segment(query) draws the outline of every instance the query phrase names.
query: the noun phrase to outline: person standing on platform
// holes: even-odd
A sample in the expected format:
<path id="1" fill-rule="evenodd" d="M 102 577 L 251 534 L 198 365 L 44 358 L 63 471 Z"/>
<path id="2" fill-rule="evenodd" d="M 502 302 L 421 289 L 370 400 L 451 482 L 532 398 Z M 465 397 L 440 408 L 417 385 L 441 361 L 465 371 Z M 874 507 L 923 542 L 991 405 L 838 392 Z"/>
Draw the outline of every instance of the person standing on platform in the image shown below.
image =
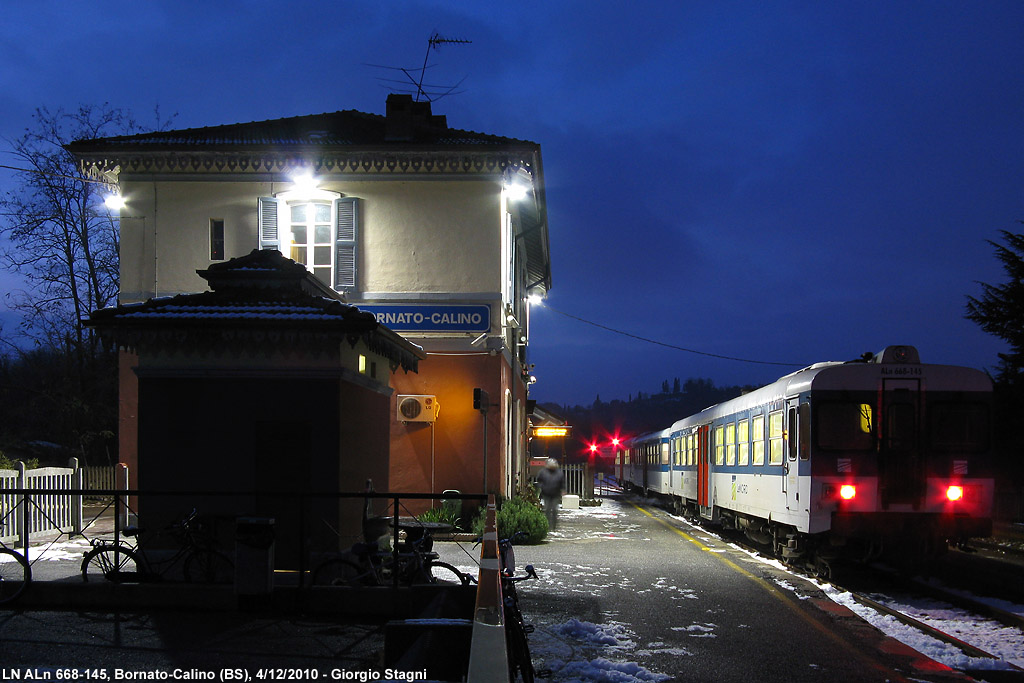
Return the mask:
<path id="1" fill-rule="evenodd" d="M 564 487 L 564 477 L 556 459 L 549 458 L 544 469 L 537 474 L 537 482 L 550 530 L 554 531 L 557 527 L 558 507 Z"/>

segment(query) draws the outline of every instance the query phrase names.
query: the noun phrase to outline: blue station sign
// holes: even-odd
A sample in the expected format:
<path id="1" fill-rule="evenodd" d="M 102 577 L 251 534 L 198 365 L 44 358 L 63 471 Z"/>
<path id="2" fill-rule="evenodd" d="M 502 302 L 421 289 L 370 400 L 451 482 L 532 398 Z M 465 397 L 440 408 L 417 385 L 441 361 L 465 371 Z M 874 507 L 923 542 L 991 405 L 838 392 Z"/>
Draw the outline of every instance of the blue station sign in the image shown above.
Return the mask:
<path id="1" fill-rule="evenodd" d="M 374 314 L 378 322 L 397 332 L 459 332 L 482 333 L 490 330 L 490 307 L 486 305 L 402 304 L 381 304 L 365 305 L 359 304 L 359 309 Z"/>

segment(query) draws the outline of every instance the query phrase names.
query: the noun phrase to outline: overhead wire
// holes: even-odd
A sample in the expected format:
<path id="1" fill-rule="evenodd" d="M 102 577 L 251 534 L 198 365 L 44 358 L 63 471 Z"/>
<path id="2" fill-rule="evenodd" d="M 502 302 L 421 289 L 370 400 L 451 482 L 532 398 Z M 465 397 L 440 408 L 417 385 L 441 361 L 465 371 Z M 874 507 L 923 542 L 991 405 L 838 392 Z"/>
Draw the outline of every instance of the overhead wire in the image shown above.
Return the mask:
<path id="1" fill-rule="evenodd" d="M 565 317 L 614 333 L 648 343 L 676 350 L 699 355 L 733 361 L 757 364 L 792 367 L 805 367 L 805 363 L 793 363 L 761 360 L 744 358 L 713 353 L 680 346 L 645 337 L 621 330 L 579 317 L 553 308 L 545 302 L 543 307 Z"/>

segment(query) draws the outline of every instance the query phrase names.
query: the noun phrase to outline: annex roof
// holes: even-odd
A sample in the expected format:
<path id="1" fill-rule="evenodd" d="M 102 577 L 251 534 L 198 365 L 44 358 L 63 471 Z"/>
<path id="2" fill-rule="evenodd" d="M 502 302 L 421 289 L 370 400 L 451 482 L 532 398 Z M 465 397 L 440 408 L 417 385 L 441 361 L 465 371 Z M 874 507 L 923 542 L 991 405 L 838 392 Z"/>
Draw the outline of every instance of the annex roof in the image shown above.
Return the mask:
<path id="1" fill-rule="evenodd" d="M 286 258 L 275 250 L 255 250 L 247 255 L 214 265 L 198 273 L 210 282 L 211 291 L 150 299 L 141 303 L 124 304 L 92 312 L 86 324 L 120 344 L 133 347 L 146 340 L 170 335 L 179 341 L 190 335 L 201 337 L 240 340 L 247 336 L 260 338 L 271 336 L 299 340 L 304 338 L 330 342 L 347 341 L 352 344 L 362 339 L 371 350 L 384 356 L 396 367 L 414 371 L 425 356 L 420 348 L 379 323 L 373 315 L 341 301 L 338 295 L 322 284 L 302 265 Z"/>

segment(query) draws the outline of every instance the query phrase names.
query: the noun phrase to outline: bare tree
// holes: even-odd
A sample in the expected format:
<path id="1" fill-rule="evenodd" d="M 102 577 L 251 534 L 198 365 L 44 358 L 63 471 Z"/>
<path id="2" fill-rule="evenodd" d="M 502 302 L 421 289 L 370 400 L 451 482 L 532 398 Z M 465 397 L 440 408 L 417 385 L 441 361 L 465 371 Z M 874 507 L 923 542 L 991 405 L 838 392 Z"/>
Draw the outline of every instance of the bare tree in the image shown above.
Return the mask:
<path id="1" fill-rule="evenodd" d="M 137 127 L 125 112 L 105 106 L 83 107 L 72 113 L 39 108 L 33 116 L 34 125 L 16 140 L 6 140 L 16 160 L 18 186 L 0 198 L 0 212 L 4 213 L 1 230 L 10 243 L 1 255 L 3 267 L 24 277 L 28 286 L 23 290 L 8 294 L 10 306 L 23 315 L 22 331 L 38 345 L 81 359 L 95 353 L 96 340 L 81 322 L 90 311 L 104 307 L 116 299 L 118 283 L 118 232 L 115 218 L 102 207 L 104 185 L 82 178 L 72 157 L 62 146 L 76 139 L 88 139 L 134 131 Z"/>
<path id="2" fill-rule="evenodd" d="M 104 195 L 112 190 L 96 180 L 84 178 L 64 146 L 71 141 L 141 132 L 140 128 L 126 111 L 106 105 L 80 107 L 75 111 L 36 109 L 32 124 L 20 138 L 4 140 L 15 160 L 7 167 L 15 169 L 16 187 L 0 196 L 0 235 L 6 238 L 6 246 L 0 254 L 0 266 L 24 278 L 25 288 L 7 294 L 9 306 L 21 314 L 20 332 L 24 342 L 17 345 L 23 364 L 42 353 L 60 368 L 53 368 L 61 379 L 52 400 L 54 413 L 78 422 L 66 412 L 70 411 L 84 420 L 75 431 L 79 439 L 90 429 L 83 416 L 95 413 L 93 401 L 116 394 L 112 358 L 104 352 L 96 335 L 82 324 L 89 313 L 117 302 L 119 237 L 117 217 L 103 207 Z"/>

